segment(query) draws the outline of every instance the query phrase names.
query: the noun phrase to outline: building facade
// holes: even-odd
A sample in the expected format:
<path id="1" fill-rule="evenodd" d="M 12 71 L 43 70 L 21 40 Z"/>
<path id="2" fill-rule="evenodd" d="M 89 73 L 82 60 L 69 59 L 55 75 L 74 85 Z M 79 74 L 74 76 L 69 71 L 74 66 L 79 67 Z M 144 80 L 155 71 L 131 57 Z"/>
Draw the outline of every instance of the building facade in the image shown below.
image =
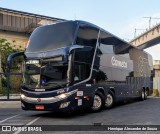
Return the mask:
<path id="1" fill-rule="evenodd" d="M 43 25 L 50 24 L 58 22 L 64 21 L 64 19 L 62 19 L 46 16 L 35 14 L 19 11 L 4 8 L 0 8 L 0 38 L 8 39 L 6 40 L 9 42 L 15 47 L 19 48 L 24 49 L 28 41 L 28 39 L 32 31 L 37 27 Z"/>
<path id="2" fill-rule="evenodd" d="M 154 59 L 153 64 L 155 71 L 155 77 L 160 77 L 160 60 L 155 60 Z"/>

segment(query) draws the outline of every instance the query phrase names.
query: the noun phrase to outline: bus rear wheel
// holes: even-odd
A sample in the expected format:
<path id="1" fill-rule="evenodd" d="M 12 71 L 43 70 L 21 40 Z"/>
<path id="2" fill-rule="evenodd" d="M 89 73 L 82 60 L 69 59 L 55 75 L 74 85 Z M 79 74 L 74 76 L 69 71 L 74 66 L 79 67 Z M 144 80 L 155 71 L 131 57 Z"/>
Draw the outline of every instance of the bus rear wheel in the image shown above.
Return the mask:
<path id="1" fill-rule="evenodd" d="M 145 99 L 145 90 L 143 89 L 141 93 L 141 101 L 144 101 Z"/>
<path id="2" fill-rule="evenodd" d="M 146 88 L 145 90 L 145 94 L 144 99 L 147 100 L 148 92 Z"/>
<path id="3" fill-rule="evenodd" d="M 110 93 L 108 93 L 105 101 L 105 108 L 111 108 L 113 106 L 114 102 L 114 98 L 112 94 Z"/>
<path id="4" fill-rule="evenodd" d="M 97 91 L 95 94 L 94 98 L 93 105 L 91 108 L 92 112 L 96 112 L 101 111 L 104 104 L 104 96 L 101 92 Z"/>

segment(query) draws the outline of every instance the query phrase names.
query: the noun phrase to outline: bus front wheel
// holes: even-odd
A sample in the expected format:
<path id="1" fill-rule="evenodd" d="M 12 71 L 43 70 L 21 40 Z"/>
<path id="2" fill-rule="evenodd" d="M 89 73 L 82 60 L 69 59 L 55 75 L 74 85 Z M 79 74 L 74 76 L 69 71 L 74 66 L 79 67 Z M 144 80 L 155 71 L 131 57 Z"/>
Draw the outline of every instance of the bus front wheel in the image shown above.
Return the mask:
<path id="1" fill-rule="evenodd" d="M 93 102 L 93 106 L 91 108 L 92 112 L 97 112 L 101 110 L 102 110 L 102 108 L 104 104 L 104 96 L 101 92 L 97 91 L 95 94 Z"/>

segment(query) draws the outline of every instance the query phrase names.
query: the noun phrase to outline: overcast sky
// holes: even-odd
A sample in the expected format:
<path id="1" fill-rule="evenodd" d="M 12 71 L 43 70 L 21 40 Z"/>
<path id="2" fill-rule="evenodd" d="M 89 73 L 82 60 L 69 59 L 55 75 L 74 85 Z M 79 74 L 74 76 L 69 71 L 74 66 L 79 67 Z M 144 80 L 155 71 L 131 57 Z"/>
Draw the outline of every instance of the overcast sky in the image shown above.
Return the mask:
<path id="1" fill-rule="evenodd" d="M 135 28 L 138 29 L 147 29 L 149 26 L 149 19 L 147 18 L 142 18 L 145 17 L 153 17 L 160 18 L 160 0 L 78 0 L 23 0 L 0 0 L 0 7 L 6 8 L 38 14 L 43 15 L 66 19 L 69 20 L 76 20 L 74 19 L 88 21 L 97 25 L 101 27 L 127 41 L 128 41 L 134 38 Z M 160 44 L 146 50 L 153 56 L 153 59 L 160 60 Z M 152 19 L 151 24 L 151 26 L 155 25 L 158 23 L 160 23 L 160 19 Z M 136 35 L 138 35 L 145 31 L 146 30 L 137 30 Z"/>

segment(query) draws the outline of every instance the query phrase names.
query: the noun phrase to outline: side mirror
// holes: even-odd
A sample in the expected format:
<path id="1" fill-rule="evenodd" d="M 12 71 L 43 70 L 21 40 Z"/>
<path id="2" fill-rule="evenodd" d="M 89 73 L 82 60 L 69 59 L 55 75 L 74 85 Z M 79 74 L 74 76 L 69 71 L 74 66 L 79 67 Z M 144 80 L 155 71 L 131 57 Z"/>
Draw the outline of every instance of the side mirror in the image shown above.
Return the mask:
<path id="1" fill-rule="evenodd" d="M 16 52 L 8 56 L 7 61 L 8 67 L 8 71 L 10 71 L 12 59 L 19 56 L 24 56 L 24 52 Z"/>
<path id="2" fill-rule="evenodd" d="M 80 48 L 84 48 L 84 46 L 77 45 L 72 45 L 74 46 L 70 47 L 69 52 L 70 54 L 72 50 Z"/>

